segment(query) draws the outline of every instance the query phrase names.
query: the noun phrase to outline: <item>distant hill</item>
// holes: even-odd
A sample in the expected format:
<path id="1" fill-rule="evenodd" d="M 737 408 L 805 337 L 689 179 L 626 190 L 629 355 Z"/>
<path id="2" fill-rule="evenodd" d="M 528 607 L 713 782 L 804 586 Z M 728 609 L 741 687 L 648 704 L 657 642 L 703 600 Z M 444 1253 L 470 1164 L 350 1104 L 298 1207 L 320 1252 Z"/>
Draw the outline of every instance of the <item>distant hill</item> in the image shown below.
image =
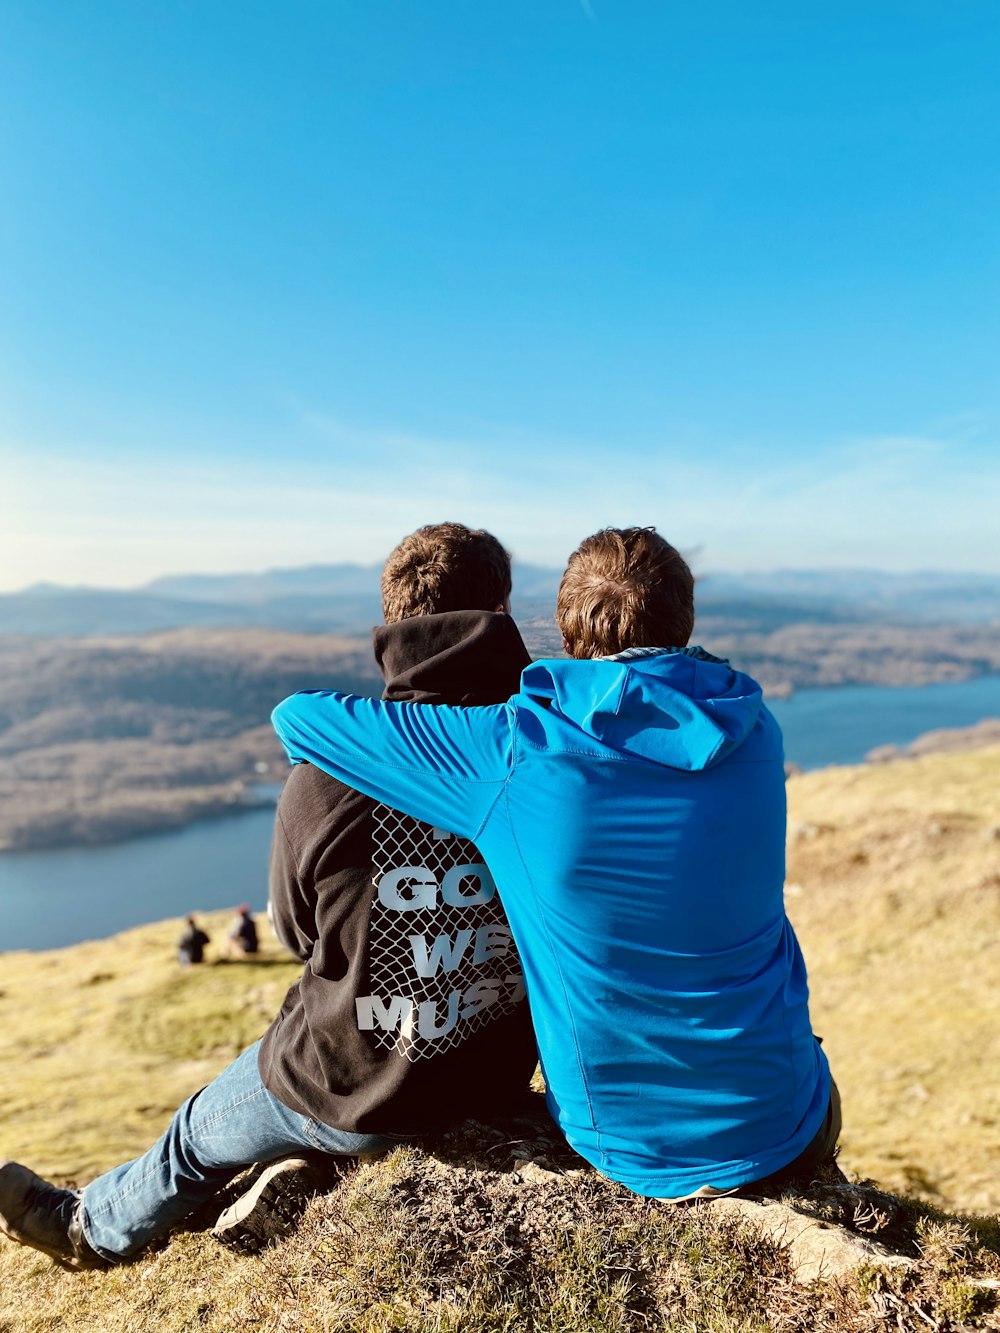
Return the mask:
<path id="1" fill-rule="evenodd" d="M 268 800 L 259 787 L 285 780 L 288 764 L 269 723 L 270 711 L 281 698 L 299 689 L 337 687 L 374 694 L 382 687 L 369 639 L 287 634 L 272 630 L 177 630 L 157 635 L 92 638 L 0 638 L 0 850 L 115 841 Z"/>
<path id="2" fill-rule="evenodd" d="M 829 570 L 784 570 L 751 574 L 707 573 L 699 587 L 704 602 L 738 602 L 745 599 L 773 601 L 811 609 L 814 616 L 823 614 L 889 616 L 895 619 L 950 623 L 977 622 L 1000 622 L 1000 575 L 935 571 L 931 570 L 900 574 L 868 569 L 837 569 Z"/>
<path id="3" fill-rule="evenodd" d="M 300 688 L 335 687 L 377 695 L 382 683 L 372 655 L 370 634 L 295 633 L 273 628 L 208 628 L 199 626 L 142 634 L 0 636 L 0 851 L 115 841 L 229 812 L 236 806 L 264 802 L 261 786 L 283 780 L 288 767 L 268 721 L 277 701 Z M 787 622 L 773 604 L 736 613 L 707 605 L 697 624 L 697 638 L 756 677 L 771 691 L 849 683 L 899 685 L 961 680 L 1000 670 L 1000 628 L 970 624 L 931 634 L 922 626 L 823 619 Z M 562 641 L 550 614 L 519 620 L 528 650 L 534 657 L 560 655 Z M 217 603 L 190 601 L 184 607 L 211 608 Z"/>
<path id="4" fill-rule="evenodd" d="M 344 563 L 235 574 L 169 576 L 130 591 L 43 585 L 0 597 L 0 850 L 113 841 L 229 812 L 234 806 L 262 801 L 260 786 L 283 778 L 285 762 L 267 721 L 273 704 L 296 689 L 328 684 L 374 694 L 382 687 L 370 652 L 370 627 L 381 620 L 379 567 Z M 695 640 L 754 675 L 771 692 L 848 683 L 900 685 L 962 680 L 1000 670 L 1000 617 L 984 614 L 1000 604 L 1000 579 L 971 575 L 891 575 L 868 571 L 786 571 L 771 575 L 707 575 L 698 581 Z M 560 571 L 542 566 L 515 565 L 513 611 L 533 657 L 561 655 L 563 643 L 553 618 Z M 947 627 L 927 619 L 947 610 Z"/>
<path id="5" fill-rule="evenodd" d="M 369 566 L 347 563 L 278 569 L 261 572 L 220 575 L 194 574 L 159 578 L 145 585 L 142 591 L 156 596 L 222 603 L 270 603 L 288 597 L 331 598 L 353 597 L 378 598 L 382 565 Z M 520 563 L 514 567 L 515 592 L 522 597 L 555 596 L 561 574 L 560 570 Z"/>
<path id="6" fill-rule="evenodd" d="M 322 633 L 335 631 L 355 634 L 366 630 L 382 618 L 376 581 L 369 590 L 320 595 L 308 592 L 287 593 L 280 596 L 215 600 L 205 588 L 184 597 L 145 589 L 126 590 L 37 586 L 19 593 L 0 595 L 0 634 L 64 637 L 75 636 L 139 634 L 185 628 L 228 629 L 256 628 Z"/>
<path id="7" fill-rule="evenodd" d="M 313 633 L 364 633 L 381 621 L 380 566 L 337 564 L 226 575 L 195 574 L 160 578 L 138 588 L 127 590 L 38 584 L 19 592 L 0 595 L 0 634 L 71 636 L 138 634 L 181 628 L 264 628 Z M 522 618 L 553 615 L 560 571 L 519 564 L 515 570 L 515 613 Z"/>
<path id="8" fill-rule="evenodd" d="M 142 591 L 156 596 L 219 603 L 261 603 L 284 597 L 326 597 L 361 596 L 370 598 L 379 585 L 380 567 L 345 563 L 277 569 L 254 573 L 177 575 L 158 578 L 145 585 Z"/>
<path id="9" fill-rule="evenodd" d="M 379 567 L 342 563 L 222 575 L 196 574 L 163 577 L 135 589 L 121 590 L 39 584 L 19 592 L 0 595 L 0 634 L 56 635 L 127 634 L 186 627 L 269 628 L 309 632 L 364 633 L 380 619 Z M 697 603 L 700 615 L 766 630 L 799 623 L 939 622 L 955 624 L 1000 623 L 1000 576 L 933 572 L 901 575 L 869 570 L 789 571 L 744 575 L 708 573 L 698 579 Z M 552 620 L 561 570 L 519 563 L 514 570 L 513 610 L 520 620 Z"/>

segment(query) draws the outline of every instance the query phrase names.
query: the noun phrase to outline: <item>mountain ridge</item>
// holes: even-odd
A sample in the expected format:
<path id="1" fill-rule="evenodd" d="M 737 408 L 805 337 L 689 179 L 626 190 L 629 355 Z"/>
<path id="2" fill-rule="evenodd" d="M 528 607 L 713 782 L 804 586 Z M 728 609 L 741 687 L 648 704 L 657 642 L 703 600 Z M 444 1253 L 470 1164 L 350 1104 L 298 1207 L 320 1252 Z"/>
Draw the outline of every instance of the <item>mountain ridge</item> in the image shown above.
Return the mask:
<path id="1" fill-rule="evenodd" d="M 93 633 L 142 632 L 192 625 L 211 627 L 270 627 L 311 632 L 335 630 L 359 632 L 380 619 L 379 566 L 344 562 L 225 574 L 195 573 L 163 576 L 129 589 L 43 583 L 0 595 L 0 634 L 88 635 Z M 788 623 L 853 619 L 976 624 L 1000 621 L 1000 575 L 928 571 L 905 574 L 847 568 L 835 570 L 778 570 L 768 573 L 736 574 L 719 571 L 698 575 L 697 601 L 705 612 Z M 513 613 L 522 618 L 553 614 L 561 570 L 528 563 L 514 563 Z"/>

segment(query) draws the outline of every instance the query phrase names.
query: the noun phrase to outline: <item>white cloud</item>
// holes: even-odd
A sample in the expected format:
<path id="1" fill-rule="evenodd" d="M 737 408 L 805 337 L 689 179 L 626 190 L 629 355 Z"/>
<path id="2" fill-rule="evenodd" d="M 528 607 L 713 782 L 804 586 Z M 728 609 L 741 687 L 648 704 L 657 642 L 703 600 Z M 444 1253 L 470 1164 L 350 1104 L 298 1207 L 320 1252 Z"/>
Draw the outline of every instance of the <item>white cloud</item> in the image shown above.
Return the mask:
<path id="1" fill-rule="evenodd" d="M 699 549 L 702 569 L 871 565 L 897 571 L 924 567 L 1000 570 L 995 514 L 1000 510 L 1000 461 L 978 441 L 900 435 L 826 442 L 792 457 L 744 445 L 710 448 L 666 443 L 655 451 L 577 448 L 569 441 L 453 441 L 357 430 L 316 414 L 308 429 L 326 433 L 330 449 L 229 462 L 207 453 L 200 459 L 68 457 L 12 446 L 0 451 L 0 591 L 39 580 L 131 587 L 165 572 L 219 572 L 341 560 L 379 561 L 402 534 L 425 522 L 450 518 L 494 529 L 521 560 L 559 565 L 583 535 L 601 526 L 651 522 L 685 550 Z"/>
<path id="2" fill-rule="evenodd" d="M 746 551 L 745 566 L 870 565 L 893 570 L 911 570 L 917 568 L 1000 569 L 1000 543 L 996 540 L 994 515 L 1000 505 L 1000 463 L 987 462 L 952 442 L 916 437 L 879 437 L 832 446 L 801 466 L 773 471 L 755 488 L 754 502 L 766 524 L 766 540 L 752 543 L 745 531 L 738 536 Z M 733 568 L 739 558 L 733 551 L 712 563 Z"/>

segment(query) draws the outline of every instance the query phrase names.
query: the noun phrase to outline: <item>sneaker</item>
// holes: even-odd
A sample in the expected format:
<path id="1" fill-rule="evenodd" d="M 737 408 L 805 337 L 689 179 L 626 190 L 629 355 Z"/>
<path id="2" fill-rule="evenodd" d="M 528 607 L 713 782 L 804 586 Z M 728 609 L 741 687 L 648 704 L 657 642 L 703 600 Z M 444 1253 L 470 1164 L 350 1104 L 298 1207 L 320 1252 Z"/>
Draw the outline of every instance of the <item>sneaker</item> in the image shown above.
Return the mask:
<path id="1" fill-rule="evenodd" d="M 239 1253 L 255 1255 L 291 1233 L 311 1199 L 329 1187 L 333 1165 L 329 1157 L 318 1155 L 314 1157 L 293 1156 L 277 1160 L 265 1166 L 249 1189 L 221 1214 L 210 1233 L 216 1240 Z"/>
<path id="2" fill-rule="evenodd" d="M 0 1229 L 13 1240 L 46 1253 L 67 1267 L 74 1269 L 104 1268 L 109 1263 L 96 1253 L 84 1239 L 82 1227 L 82 1202 L 78 1194 L 52 1185 L 16 1161 L 0 1161 Z"/>

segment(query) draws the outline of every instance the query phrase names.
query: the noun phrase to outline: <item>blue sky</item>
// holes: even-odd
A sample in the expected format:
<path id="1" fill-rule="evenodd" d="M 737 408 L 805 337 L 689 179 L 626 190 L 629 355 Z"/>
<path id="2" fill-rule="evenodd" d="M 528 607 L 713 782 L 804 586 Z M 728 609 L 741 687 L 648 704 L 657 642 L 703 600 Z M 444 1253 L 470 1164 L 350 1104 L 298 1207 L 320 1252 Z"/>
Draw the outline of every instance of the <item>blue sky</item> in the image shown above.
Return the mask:
<path id="1" fill-rule="evenodd" d="M 451 518 L 492 527 L 522 559 L 558 565 L 583 534 L 607 523 L 654 522 L 705 570 L 819 566 L 1000 570 L 1000 9 L 994 0 L 673 4 L 654 0 L 518 0 L 500 5 L 438 0 L 290 0 L 286 3 L 7 0 L 0 32 L 0 592 L 43 579 L 127 586 L 168 571 L 231 570 L 380 557 L 420 522 Z"/>

